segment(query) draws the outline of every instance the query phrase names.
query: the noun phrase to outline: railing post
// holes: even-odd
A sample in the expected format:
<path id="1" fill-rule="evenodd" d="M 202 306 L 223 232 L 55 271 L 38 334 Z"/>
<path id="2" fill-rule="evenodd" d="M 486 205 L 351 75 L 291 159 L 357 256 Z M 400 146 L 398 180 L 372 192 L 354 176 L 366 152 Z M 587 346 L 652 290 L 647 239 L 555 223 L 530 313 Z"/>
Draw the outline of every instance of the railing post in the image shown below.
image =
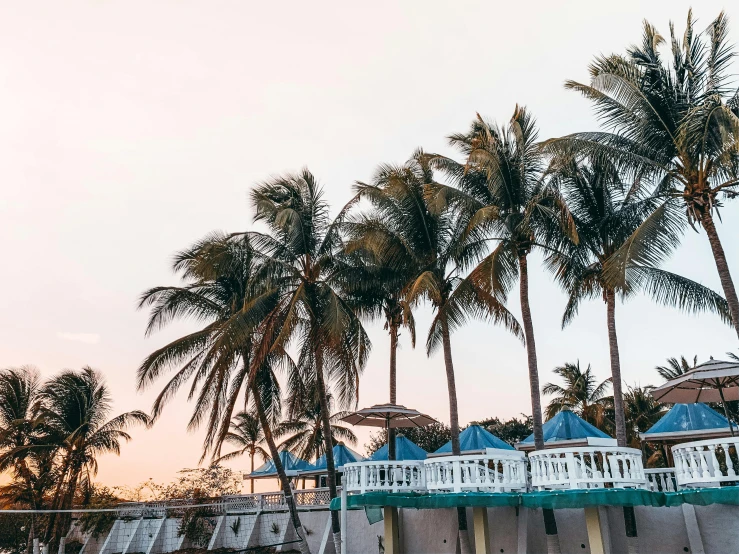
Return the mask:
<path id="1" fill-rule="evenodd" d="M 461 474 L 461 464 L 459 458 L 455 457 L 454 461 L 452 463 L 452 483 L 454 492 L 461 492 L 462 475 Z"/>

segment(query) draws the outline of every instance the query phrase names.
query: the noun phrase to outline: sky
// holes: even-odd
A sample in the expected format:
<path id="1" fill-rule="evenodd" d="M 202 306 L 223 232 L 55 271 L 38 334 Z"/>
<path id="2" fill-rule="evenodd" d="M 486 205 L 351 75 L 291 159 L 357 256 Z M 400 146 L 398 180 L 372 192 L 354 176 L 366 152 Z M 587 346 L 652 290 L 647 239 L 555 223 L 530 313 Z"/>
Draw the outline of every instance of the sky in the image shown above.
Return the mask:
<path id="1" fill-rule="evenodd" d="M 666 34 L 670 18 L 681 32 L 689 4 L 683 1 L 553 2 L 308 2 L 74 1 L 5 2 L 0 25 L 0 292 L 0 368 L 32 364 L 45 376 L 87 364 L 103 372 L 114 396 L 114 412 L 149 408 L 162 382 L 139 394 L 135 388 L 135 371 L 147 353 L 194 327 L 183 322 L 145 338 L 146 312 L 136 310 L 138 296 L 148 287 L 177 283 L 170 267 L 173 254 L 214 230 L 239 231 L 250 228 L 253 213 L 246 199 L 251 186 L 271 176 L 308 167 L 320 180 L 334 212 L 347 201 L 353 181 L 370 179 L 378 163 L 402 163 L 417 148 L 453 155 L 444 137 L 466 129 L 476 113 L 505 123 L 518 102 L 534 112 L 544 139 L 596 127 L 588 101 L 562 87 L 566 79 L 587 80 L 587 65 L 595 55 L 619 52 L 641 39 L 641 22 L 646 17 Z M 628 385 L 657 383 L 655 367 L 671 356 L 721 357 L 738 346 L 733 332 L 713 315 L 688 316 L 638 297 L 616 307 L 623 377 Z M 502 328 L 475 321 L 452 336 L 461 422 L 495 416 L 506 418 L 530 411 L 525 349 Z M 551 369 L 568 361 L 592 366 L 600 380 L 609 376 L 605 304 L 589 302 L 565 331 L 560 325 L 565 298 L 535 257 L 530 265 L 531 300 L 542 384 L 552 380 Z M 98 480 L 111 485 L 130 485 L 149 479 L 169 482 L 180 468 L 197 466 L 203 433 L 186 431 L 191 406 L 178 397 L 151 430 L 135 429 L 121 456 L 102 456 Z M 398 401 L 448 422 L 447 393 L 441 354 L 429 358 L 403 335 L 399 354 Z M 666 268 L 721 290 L 706 236 L 689 231 Z M 360 384 L 360 407 L 387 401 L 388 338 L 379 324 L 371 324 L 373 350 Z M 725 206 L 719 230 L 735 280 L 739 278 L 739 203 Z M 724 3 L 704 0 L 695 12 L 702 29 L 724 8 Z M 417 314 L 420 337 L 429 326 L 428 310 Z M 732 43 L 739 43 L 739 19 L 731 28 Z M 521 312 L 514 293 L 508 306 L 517 316 Z M 358 450 L 367 442 L 368 430 L 360 428 Z M 234 469 L 247 469 L 247 459 L 230 463 Z"/>

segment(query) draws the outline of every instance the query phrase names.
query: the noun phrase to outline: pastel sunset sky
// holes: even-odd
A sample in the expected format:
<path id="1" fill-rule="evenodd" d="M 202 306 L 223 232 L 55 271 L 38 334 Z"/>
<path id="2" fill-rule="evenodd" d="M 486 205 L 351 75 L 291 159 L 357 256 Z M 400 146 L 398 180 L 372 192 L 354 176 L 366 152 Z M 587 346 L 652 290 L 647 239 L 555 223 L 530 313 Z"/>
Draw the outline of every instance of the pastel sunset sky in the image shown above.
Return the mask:
<path id="1" fill-rule="evenodd" d="M 404 1 L 392 2 L 97 1 L 4 2 L 0 24 L 0 291 L 0 367 L 32 364 L 46 377 L 62 369 L 88 365 L 103 371 L 115 397 L 115 411 L 149 409 L 158 387 L 140 394 L 135 391 L 135 371 L 146 354 L 191 327 L 183 323 L 145 338 L 146 313 L 136 310 L 137 297 L 150 286 L 176 283 L 170 269 L 172 254 L 213 230 L 238 231 L 250 227 L 252 215 L 246 195 L 253 184 L 272 175 L 306 166 L 320 179 L 334 211 L 348 199 L 352 181 L 369 179 L 379 162 L 402 162 L 417 148 L 452 154 L 444 137 L 466 129 L 476 112 L 502 122 L 510 118 L 516 103 L 528 106 L 538 118 L 542 139 L 596 126 L 588 102 L 562 87 L 565 78 L 587 80 L 587 65 L 595 54 L 619 52 L 641 39 L 641 19 L 648 18 L 666 35 L 671 18 L 681 33 L 690 2 L 680 0 L 591 2 Z M 657 383 L 654 367 L 672 356 L 722 357 L 737 346 L 736 335 L 713 315 L 688 316 L 638 297 L 617 308 L 623 374 L 628 385 Z M 452 337 L 462 422 L 492 416 L 509 417 L 530 411 L 525 351 L 521 343 L 498 327 L 473 322 Z M 563 331 L 559 326 L 566 299 L 535 259 L 531 266 L 531 298 L 542 382 L 551 381 L 551 368 L 578 359 L 605 380 L 609 373 L 605 305 L 599 301 L 584 305 L 577 320 Z M 152 430 L 136 429 L 121 455 L 100 458 L 99 480 L 107 484 L 134 484 L 149 478 L 168 482 L 178 469 L 198 464 L 202 433 L 185 431 L 190 408 L 182 397 L 173 402 Z M 441 355 L 428 359 L 422 346 L 414 350 L 404 335 L 399 356 L 399 402 L 447 421 L 447 395 Z M 705 234 L 689 233 L 666 267 L 721 290 Z M 388 340 L 380 325 L 371 324 L 373 351 L 361 383 L 359 407 L 387 400 Z M 739 203 L 726 205 L 719 229 L 735 279 L 739 279 Z M 739 6 L 708 0 L 695 4 L 701 30 L 726 6 L 733 18 L 732 42 L 739 43 Z M 428 311 L 418 312 L 419 336 L 429 327 Z M 368 431 L 360 429 L 359 452 L 367 441 Z M 514 294 L 509 306 L 517 316 L 520 311 Z M 245 470 L 247 459 L 230 464 Z"/>

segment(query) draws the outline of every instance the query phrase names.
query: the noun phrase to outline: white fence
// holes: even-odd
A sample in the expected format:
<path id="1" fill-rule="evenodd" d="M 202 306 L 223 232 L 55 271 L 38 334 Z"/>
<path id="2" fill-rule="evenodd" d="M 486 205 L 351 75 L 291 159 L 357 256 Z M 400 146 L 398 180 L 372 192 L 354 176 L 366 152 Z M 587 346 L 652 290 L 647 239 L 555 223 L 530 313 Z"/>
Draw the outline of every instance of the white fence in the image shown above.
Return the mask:
<path id="1" fill-rule="evenodd" d="M 532 488 L 539 490 L 573 488 L 628 487 L 647 488 L 647 480 L 643 466 L 641 451 L 637 449 L 616 447 L 585 447 L 581 448 L 565 448 L 536 451 L 529 454 Z"/>
<path id="2" fill-rule="evenodd" d="M 431 491 L 457 492 L 470 491 L 502 492 L 527 490 L 527 476 L 525 454 L 518 452 L 499 449 L 489 449 L 483 454 L 435 457 L 425 460 L 426 486 Z"/>
<path id="3" fill-rule="evenodd" d="M 722 483 L 738 481 L 737 470 L 739 466 L 737 455 L 739 444 L 739 436 L 698 441 L 674 445 L 672 449 L 675 466 L 675 473 L 678 486 L 717 486 Z"/>
<path id="4" fill-rule="evenodd" d="M 283 492 L 269 492 L 264 493 L 241 495 L 232 495 L 210 500 L 203 500 L 200 504 L 207 505 L 209 509 L 215 513 L 224 514 L 232 514 L 268 511 L 284 511 L 288 509 Z M 119 504 L 116 508 L 117 515 L 122 518 L 129 519 L 170 517 L 180 515 L 179 512 L 194 504 L 193 500 L 170 500 L 168 501 L 142 502 L 130 502 Z M 315 488 L 317 489 L 294 490 L 293 497 L 299 510 L 305 510 L 317 508 L 327 509 L 330 502 L 330 496 L 328 488 Z M 338 492 L 342 491 L 339 486 Z"/>
<path id="5" fill-rule="evenodd" d="M 677 490 L 677 487 L 674 468 L 658 468 L 656 469 L 645 469 L 644 472 L 648 480 L 648 488 L 653 491 L 658 492 L 673 492 Z"/>
<path id="6" fill-rule="evenodd" d="M 413 491 L 421 491 L 426 490 L 425 474 L 423 461 L 366 461 L 362 462 L 344 464 L 344 482 L 348 492 L 388 491 L 392 492 Z"/>

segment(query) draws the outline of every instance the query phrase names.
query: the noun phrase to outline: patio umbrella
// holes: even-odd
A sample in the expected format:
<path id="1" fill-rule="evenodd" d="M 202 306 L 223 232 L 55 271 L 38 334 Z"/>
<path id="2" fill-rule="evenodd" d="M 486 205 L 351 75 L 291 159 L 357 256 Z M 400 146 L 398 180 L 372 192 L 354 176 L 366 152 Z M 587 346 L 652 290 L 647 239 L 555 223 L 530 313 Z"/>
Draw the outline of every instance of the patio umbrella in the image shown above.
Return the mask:
<path id="1" fill-rule="evenodd" d="M 721 402 L 728 423 L 731 436 L 735 435 L 726 404 L 726 400 L 739 400 L 739 362 L 727 362 L 711 358 L 710 360 L 652 390 L 651 393 L 655 399 L 662 402 L 677 403 Z"/>
<path id="2" fill-rule="evenodd" d="M 382 427 L 389 431 L 392 428 L 402 428 L 423 427 L 437 422 L 434 418 L 421 413 L 416 410 L 407 408 L 401 405 L 387 404 L 376 405 L 354 412 L 342 418 L 342 420 L 353 425 L 364 426 Z M 389 460 L 395 460 L 395 446 L 393 443 L 389 455 Z"/>

